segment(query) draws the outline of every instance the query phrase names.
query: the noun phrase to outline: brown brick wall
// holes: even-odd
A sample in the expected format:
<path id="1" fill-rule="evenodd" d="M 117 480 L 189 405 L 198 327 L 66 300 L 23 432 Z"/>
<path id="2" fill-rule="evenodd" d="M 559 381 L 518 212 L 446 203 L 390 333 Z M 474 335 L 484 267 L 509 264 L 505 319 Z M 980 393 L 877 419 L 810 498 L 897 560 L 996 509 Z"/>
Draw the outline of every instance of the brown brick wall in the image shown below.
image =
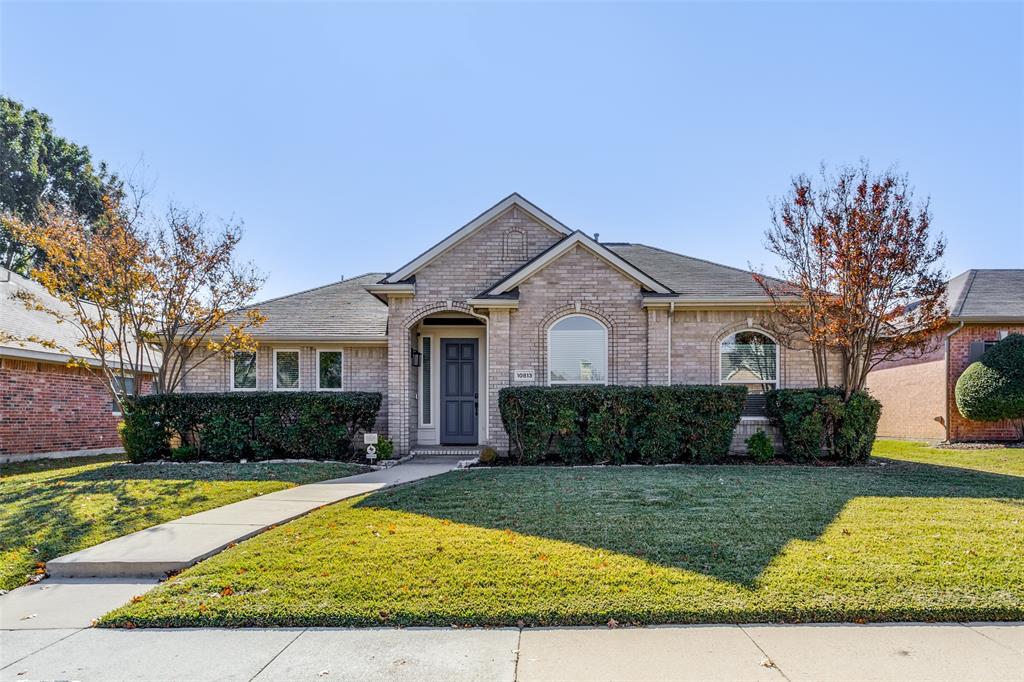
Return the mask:
<path id="1" fill-rule="evenodd" d="M 955 402 L 955 386 L 958 378 L 968 366 L 970 343 L 974 341 L 994 341 L 1000 339 L 1000 332 L 1015 333 L 1024 333 L 1024 325 L 980 325 L 970 324 L 953 334 L 949 340 L 949 357 L 947 391 L 950 408 L 949 440 L 956 441 L 987 440 L 998 441 L 1008 441 L 1017 439 L 1017 433 L 1013 424 L 1006 422 L 980 422 L 968 420 L 960 414 Z"/>
<path id="2" fill-rule="evenodd" d="M 916 364 L 898 364 L 882 369 L 876 369 L 869 374 L 867 384 L 869 392 L 882 403 L 882 412 L 877 431 L 878 437 L 942 441 L 946 436 L 943 424 L 945 419 L 944 382 L 945 363 L 943 359 L 932 359 Z"/>
<path id="3" fill-rule="evenodd" d="M 0 454 L 6 455 L 117 447 L 121 445 L 116 429 L 121 417 L 112 414 L 112 398 L 104 381 L 88 370 L 57 364 L 4 358 L 0 360 Z"/>

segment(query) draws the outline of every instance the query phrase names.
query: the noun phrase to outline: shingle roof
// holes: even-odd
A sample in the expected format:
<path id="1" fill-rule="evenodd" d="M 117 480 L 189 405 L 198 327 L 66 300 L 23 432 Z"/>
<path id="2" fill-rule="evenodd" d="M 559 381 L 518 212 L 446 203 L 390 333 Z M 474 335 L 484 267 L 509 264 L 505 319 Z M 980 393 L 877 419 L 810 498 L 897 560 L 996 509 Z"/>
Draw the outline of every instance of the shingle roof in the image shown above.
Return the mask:
<path id="1" fill-rule="evenodd" d="M 971 269 L 950 280 L 947 286 L 947 303 L 951 316 L 954 320 L 975 321 L 995 321 L 1024 320 L 1024 269 Z"/>
<path id="2" fill-rule="evenodd" d="M 76 319 L 71 306 L 50 294 L 41 284 L 4 268 L 0 266 L 0 354 L 58 361 L 66 361 L 71 357 L 60 349 L 68 349 L 77 359 L 98 362 L 93 354 L 81 345 L 81 337 L 76 328 L 71 322 L 61 322 L 48 312 L 27 308 L 22 300 L 15 297 L 21 294 L 29 293 L 38 304 L 70 320 Z M 23 340 L 32 337 L 56 344 L 56 348 L 36 342 Z M 159 355 L 154 352 L 152 360 L 158 363 Z M 108 362 L 118 360 L 112 356 L 108 356 Z M 7 334 L 15 340 L 7 339 Z"/>
<path id="3" fill-rule="evenodd" d="M 363 287 L 368 284 L 377 283 L 385 273 L 368 273 L 362 275 L 312 289 L 257 303 L 249 307 L 258 309 L 267 319 L 265 324 L 251 332 L 256 339 L 282 339 L 337 340 L 354 337 L 367 337 L 382 338 L 386 336 L 388 313 L 387 306 Z"/>
<path id="4" fill-rule="evenodd" d="M 642 244 L 618 243 L 605 243 L 604 245 L 655 279 L 669 287 L 681 297 L 691 297 L 695 299 L 734 298 L 765 298 L 765 293 L 749 271 L 667 251 Z"/>

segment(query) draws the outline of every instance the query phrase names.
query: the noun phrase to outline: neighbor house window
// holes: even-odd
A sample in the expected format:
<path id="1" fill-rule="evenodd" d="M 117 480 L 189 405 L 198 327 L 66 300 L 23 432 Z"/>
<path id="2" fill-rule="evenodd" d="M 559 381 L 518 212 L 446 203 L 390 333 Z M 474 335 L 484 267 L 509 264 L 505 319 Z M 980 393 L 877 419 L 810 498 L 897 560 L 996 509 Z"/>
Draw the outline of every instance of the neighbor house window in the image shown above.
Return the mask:
<path id="1" fill-rule="evenodd" d="M 743 412 L 743 416 L 765 416 L 765 394 L 778 386 L 778 346 L 772 338 L 761 332 L 752 330 L 746 330 L 732 334 L 720 343 L 720 383 L 747 386 L 748 396 Z"/>
<path id="2" fill-rule="evenodd" d="M 299 350 L 274 350 L 274 387 L 278 390 L 297 390 L 299 387 Z"/>
<path id="3" fill-rule="evenodd" d="M 119 397 L 130 396 L 134 395 L 134 377 L 130 376 L 115 376 L 113 379 L 113 386 L 116 396 L 112 400 L 112 412 L 115 414 L 121 414 L 121 408 L 118 399 Z"/>
<path id="4" fill-rule="evenodd" d="M 432 421 L 431 402 L 432 404 L 432 337 L 426 336 L 421 338 L 421 389 L 420 393 L 421 399 L 422 413 L 421 417 L 423 425 L 430 425 Z"/>
<path id="5" fill-rule="evenodd" d="M 256 352 L 235 352 L 232 356 L 232 390 L 256 390 Z"/>
<path id="6" fill-rule="evenodd" d="M 343 354 L 341 350 L 318 351 L 318 388 L 321 390 L 341 390 L 343 386 Z"/>
<path id="7" fill-rule="evenodd" d="M 570 315 L 559 320 L 550 327 L 548 335 L 548 379 L 550 384 L 606 384 L 608 377 L 608 332 L 606 327 L 596 319 L 583 315 Z"/>

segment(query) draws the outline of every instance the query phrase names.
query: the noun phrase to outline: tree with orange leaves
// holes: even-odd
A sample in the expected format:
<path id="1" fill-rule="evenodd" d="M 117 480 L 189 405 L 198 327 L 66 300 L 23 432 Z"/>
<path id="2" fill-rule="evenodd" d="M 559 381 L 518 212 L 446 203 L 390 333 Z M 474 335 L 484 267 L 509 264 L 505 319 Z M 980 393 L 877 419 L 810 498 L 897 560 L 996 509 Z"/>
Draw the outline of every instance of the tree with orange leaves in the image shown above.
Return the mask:
<path id="1" fill-rule="evenodd" d="M 939 263 L 945 248 L 944 237 L 930 235 L 931 218 L 928 199 L 916 203 L 907 176 L 890 171 L 874 175 L 866 161 L 855 167 L 844 167 L 831 176 L 823 165 L 817 184 L 807 175 L 793 177 L 789 193 L 775 202 L 765 240 L 767 249 L 781 260 L 780 281 L 755 273 L 755 278 L 775 304 L 769 326 L 786 340 L 800 339 L 812 346 L 818 386 L 842 385 L 846 398 L 864 388 L 869 370 L 888 360 L 917 356 L 931 351 L 948 316 L 945 304 L 946 276 Z M 841 376 L 829 377 L 829 355 L 838 355 L 841 361 Z"/>
<path id="2" fill-rule="evenodd" d="M 74 328 L 78 346 L 62 347 L 54 339 L 30 338 L 12 340 L 36 342 L 69 356 L 70 363 L 100 374 L 122 407 L 140 394 L 141 381 L 125 382 L 123 378 L 153 374 L 155 391 L 170 393 L 179 388 L 187 375 L 210 359 L 235 351 L 252 351 L 256 344 L 249 331 L 263 323 L 264 317 L 254 308 L 231 314 L 249 304 L 265 279 L 251 265 L 239 263 L 234 253 L 242 235 L 239 225 L 228 225 L 218 233 L 208 228 L 203 215 L 171 208 L 162 222 L 148 220 L 143 210 L 142 192 L 136 192 L 130 205 L 120 197 L 103 196 L 103 212 L 98 221 L 87 221 L 76 213 L 51 206 L 42 207 L 37 221 L 29 222 L 9 212 L 0 216 L 3 228 L 44 255 L 31 274 L 58 302 L 45 303 L 24 291 L 20 302 Z"/>

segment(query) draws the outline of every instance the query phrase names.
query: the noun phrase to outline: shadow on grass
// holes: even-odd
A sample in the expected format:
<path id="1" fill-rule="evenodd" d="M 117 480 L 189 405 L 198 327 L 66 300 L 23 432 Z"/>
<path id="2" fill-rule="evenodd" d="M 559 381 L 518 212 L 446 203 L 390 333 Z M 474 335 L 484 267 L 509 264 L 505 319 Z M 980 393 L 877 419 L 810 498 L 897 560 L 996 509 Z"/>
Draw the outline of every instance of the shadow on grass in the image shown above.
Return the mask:
<path id="1" fill-rule="evenodd" d="M 293 464 L 269 464 L 257 462 L 242 463 L 175 464 L 149 464 L 141 465 L 119 464 L 81 472 L 67 478 L 68 482 L 149 480 L 172 481 L 200 481 L 219 482 L 242 481 L 269 481 L 302 484 L 350 475 L 362 472 L 358 465 L 312 462 Z"/>
<path id="2" fill-rule="evenodd" d="M 458 472 L 372 495 L 358 503 L 358 507 L 386 509 L 429 516 L 463 524 L 542 537 L 625 554 L 670 567 L 693 571 L 752 588 L 770 562 L 793 540 L 814 541 L 832 524 L 851 500 L 864 497 L 986 499 L 1024 507 L 1024 478 L 942 466 L 891 461 L 874 466 L 851 468 L 708 466 L 642 468 L 507 468 Z"/>

